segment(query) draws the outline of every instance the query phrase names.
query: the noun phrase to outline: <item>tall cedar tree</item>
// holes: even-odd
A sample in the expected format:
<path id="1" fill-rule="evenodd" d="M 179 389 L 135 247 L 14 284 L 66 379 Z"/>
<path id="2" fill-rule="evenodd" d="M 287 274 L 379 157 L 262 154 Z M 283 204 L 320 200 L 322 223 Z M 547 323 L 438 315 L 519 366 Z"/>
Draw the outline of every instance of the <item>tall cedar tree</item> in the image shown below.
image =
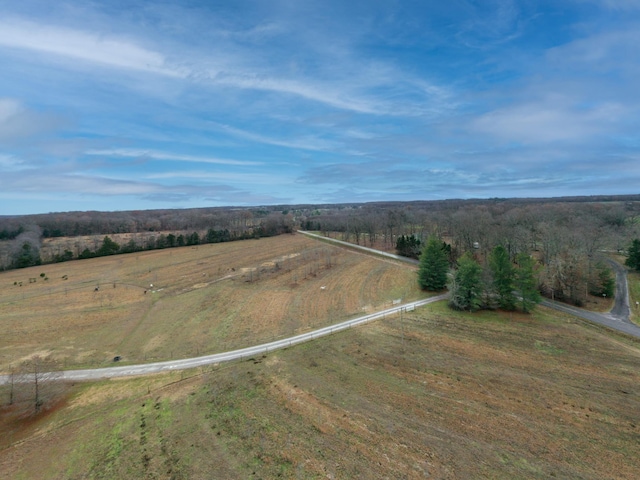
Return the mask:
<path id="1" fill-rule="evenodd" d="M 96 256 L 104 256 L 113 255 L 117 253 L 120 248 L 119 244 L 114 241 L 109 237 L 105 235 L 102 245 L 98 251 L 96 252 Z"/>
<path id="2" fill-rule="evenodd" d="M 498 297 L 498 305 L 501 309 L 508 310 L 515 310 L 516 299 L 513 292 L 514 288 L 514 280 L 515 270 L 510 260 L 508 252 L 504 247 L 499 245 L 494 248 L 490 257 L 490 268 L 493 275 L 493 285 Z"/>
<path id="3" fill-rule="evenodd" d="M 519 292 L 521 300 L 522 311 L 528 314 L 541 299 L 540 294 L 537 288 L 535 274 L 535 262 L 532 257 L 525 253 L 520 253 L 517 258 L 518 267 L 515 271 L 514 280 L 514 286 Z"/>
<path id="4" fill-rule="evenodd" d="M 450 295 L 449 305 L 456 310 L 462 310 L 477 311 L 482 305 L 482 295 L 483 291 L 482 274 L 482 268 L 472 256 L 467 251 L 457 262 L 458 267 L 449 285 Z"/>
<path id="5" fill-rule="evenodd" d="M 420 257 L 420 261 L 418 273 L 418 281 L 419 285 L 423 290 L 438 291 L 444 289 L 447 283 L 448 261 L 447 254 L 444 248 L 444 243 L 436 238 L 432 236 L 428 240 Z"/>
<path id="6" fill-rule="evenodd" d="M 628 252 L 628 256 L 625 262 L 625 265 L 637 271 L 640 271 L 640 239 L 634 239 L 630 247 Z"/>

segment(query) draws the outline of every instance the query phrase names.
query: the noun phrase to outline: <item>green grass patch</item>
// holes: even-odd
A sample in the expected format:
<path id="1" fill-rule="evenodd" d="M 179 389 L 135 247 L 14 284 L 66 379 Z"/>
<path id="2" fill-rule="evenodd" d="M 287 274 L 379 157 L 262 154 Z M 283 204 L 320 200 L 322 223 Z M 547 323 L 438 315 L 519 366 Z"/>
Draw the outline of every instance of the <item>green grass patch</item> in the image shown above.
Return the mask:
<path id="1" fill-rule="evenodd" d="M 631 318 L 636 324 L 640 324 L 640 303 L 640 273 L 636 272 L 629 272 L 628 277 L 628 284 L 630 299 Z M 639 302 L 638 304 L 635 302 Z"/>
<path id="2" fill-rule="evenodd" d="M 545 353 L 556 355 L 561 354 L 565 352 L 564 350 L 556 347 L 549 342 L 540 340 L 535 340 L 534 345 L 536 349 Z"/>

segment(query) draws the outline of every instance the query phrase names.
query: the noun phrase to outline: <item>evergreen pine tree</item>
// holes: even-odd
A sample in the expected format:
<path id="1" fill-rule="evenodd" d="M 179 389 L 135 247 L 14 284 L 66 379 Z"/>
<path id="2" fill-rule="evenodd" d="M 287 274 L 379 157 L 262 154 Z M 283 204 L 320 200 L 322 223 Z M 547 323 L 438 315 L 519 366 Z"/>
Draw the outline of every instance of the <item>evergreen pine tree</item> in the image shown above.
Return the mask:
<path id="1" fill-rule="evenodd" d="M 437 291 L 444 289 L 447 283 L 448 261 L 447 255 L 443 247 L 443 243 L 436 238 L 432 236 L 428 240 L 420 257 L 420 261 L 418 273 L 418 283 L 423 290 Z"/>
<path id="2" fill-rule="evenodd" d="M 467 252 L 457 262 L 458 266 L 449 285 L 450 295 L 449 304 L 453 309 L 474 311 L 479 309 L 482 305 L 482 293 L 483 289 L 482 278 L 482 268 L 471 255 Z"/>
<path id="3" fill-rule="evenodd" d="M 507 250 L 502 246 L 496 246 L 493 250 L 490 257 L 490 266 L 493 277 L 493 285 L 498 297 L 498 306 L 505 310 L 513 310 L 515 307 L 516 299 L 513 292 L 514 288 L 514 268 L 510 260 Z"/>
<path id="4" fill-rule="evenodd" d="M 600 293 L 610 298 L 613 298 L 615 294 L 615 280 L 611 270 L 603 266 L 598 272 L 598 278 L 600 282 L 601 287 L 601 291 Z"/>
<path id="5" fill-rule="evenodd" d="M 403 235 L 399 237 L 398 238 L 396 244 L 396 251 L 398 255 L 400 255 L 405 256 L 406 252 L 407 244 L 406 239 L 404 235 Z"/>
<path id="6" fill-rule="evenodd" d="M 628 252 L 628 256 L 625 262 L 625 265 L 635 270 L 640 271 L 640 239 L 634 239 L 630 247 Z"/>
<path id="7" fill-rule="evenodd" d="M 13 266 L 16 268 L 23 268 L 42 264 L 40 254 L 38 248 L 33 245 L 29 242 L 25 241 L 22 245 L 22 247 L 17 253 L 14 262 Z"/>
<path id="8" fill-rule="evenodd" d="M 530 312 L 536 304 L 540 302 L 541 298 L 540 294 L 537 288 L 535 274 L 535 263 L 532 257 L 525 253 L 521 253 L 517 258 L 518 268 L 515 270 L 514 281 L 515 288 L 520 292 L 522 310 L 526 313 Z"/>
<path id="9" fill-rule="evenodd" d="M 104 256 L 116 254 L 120 248 L 119 244 L 118 244 L 109 237 L 105 235 L 102 245 L 95 255 L 98 256 Z"/>

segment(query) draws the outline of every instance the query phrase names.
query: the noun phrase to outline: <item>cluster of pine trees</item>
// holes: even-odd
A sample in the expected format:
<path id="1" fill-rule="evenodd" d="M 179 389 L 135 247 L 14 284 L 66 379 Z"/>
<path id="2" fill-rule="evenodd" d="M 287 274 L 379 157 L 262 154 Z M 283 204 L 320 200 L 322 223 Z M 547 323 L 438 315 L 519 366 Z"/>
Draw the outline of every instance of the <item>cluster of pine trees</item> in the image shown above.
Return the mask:
<path id="1" fill-rule="evenodd" d="M 420 239 L 414 235 L 401 235 L 396 242 L 396 250 L 397 254 L 406 257 L 418 259 L 420 255 L 422 248 Z"/>
<path id="2" fill-rule="evenodd" d="M 482 266 L 469 251 L 456 260 L 456 269 L 449 275 L 450 263 L 446 244 L 435 237 L 430 237 L 427 242 L 421 255 L 417 281 L 422 289 L 436 291 L 448 288 L 450 293 L 449 305 L 455 309 L 473 311 L 480 309 L 497 308 L 505 310 L 514 310 L 519 307 L 523 312 L 530 312 L 540 300 L 535 273 L 535 260 L 524 252 L 518 255 L 515 262 L 512 262 L 506 249 L 499 245 L 493 249 L 486 265 Z"/>

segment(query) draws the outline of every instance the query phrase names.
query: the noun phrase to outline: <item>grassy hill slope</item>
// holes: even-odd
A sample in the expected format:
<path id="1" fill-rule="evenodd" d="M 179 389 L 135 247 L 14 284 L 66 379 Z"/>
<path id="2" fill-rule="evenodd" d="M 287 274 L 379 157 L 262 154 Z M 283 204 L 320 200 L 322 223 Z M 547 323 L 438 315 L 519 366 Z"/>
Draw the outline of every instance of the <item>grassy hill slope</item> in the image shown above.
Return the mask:
<path id="1" fill-rule="evenodd" d="M 541 308 L 533 316 L 487 312 L 472 314 L 451 312 L 442 301 L 402 316 L 377 322 L 250 361 L 168 375 L 70 386 L 60 394 L 57 406 L 33 418 L 16 420 L 4 410 L 0 451 L 0 470 L 5 478 L 372 478 L 602 478 L 635 479 L 640 468 L 640 429 L 638 411 L 640 400 L 640 343 L 625 337 Z"/>

